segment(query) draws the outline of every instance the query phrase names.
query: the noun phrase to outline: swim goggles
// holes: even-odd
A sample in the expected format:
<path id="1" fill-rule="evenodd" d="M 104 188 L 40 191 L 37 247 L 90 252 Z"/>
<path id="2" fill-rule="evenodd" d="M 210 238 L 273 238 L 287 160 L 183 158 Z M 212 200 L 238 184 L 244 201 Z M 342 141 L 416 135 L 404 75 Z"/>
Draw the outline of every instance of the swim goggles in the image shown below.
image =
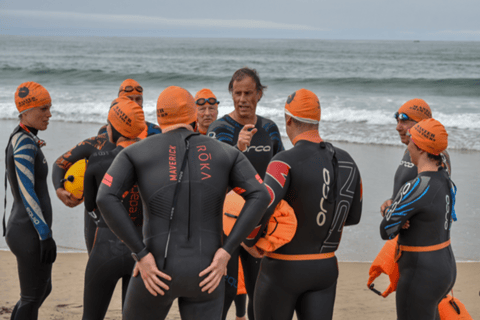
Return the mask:
<path id="1" fill-rule="evenodd" d="M 212 98 L 204 99 L 206 98 L 201 98 L 196 100 L 196 104 L 202 106 L 206 103 L 207 103 L 211 104 L 209 105 L 220 104 L 220 100 L 219 102 L 216 98 Z"/>
<path id="2" fill-rule="evenodd" d="M 409 117 L 407 114 L 403 113 L 396 112 L 394 115 L 394 118 L 397 120 L 408 121 L 408 120 L 417 122 L 416 121 Z"/>
<path id="3" fill-rule="evenodd" d="M 142 91 L 143 93 L 143 88 L 140 86 L 135 86 L 137 87 L 132 86 L 128 85 L 130 86 L 120 87 L 119 92 L 119 93 L 123 91 L 128 93 L 129 92 L 133 92 L 134 90 L 141 93 Z"/>

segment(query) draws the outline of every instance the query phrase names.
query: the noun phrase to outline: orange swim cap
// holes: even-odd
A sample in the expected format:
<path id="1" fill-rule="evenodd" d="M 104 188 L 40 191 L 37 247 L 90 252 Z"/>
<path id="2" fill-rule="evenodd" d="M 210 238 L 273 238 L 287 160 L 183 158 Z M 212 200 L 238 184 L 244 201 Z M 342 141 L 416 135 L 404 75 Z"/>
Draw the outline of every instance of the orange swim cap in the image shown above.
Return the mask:
<path id="1" fill-rule="evenodd" d="M 317 124 L 320 122 L 321 114 L 320 103 L 318 97 L 312 92 L 303 88 L 298 90 L 289 96 L 285 105 L 285 113 L 290 116 L 299 121 L 312 124 Z"/>
<path id="2" fill-rule="evenodd" d="M 203 88 L 196 93 L 195 97 L 195 101 L 202 98 L 206 99 L 211 98 L 215 98 L 216 100 L 216 97 L 210 89 L 204 88 Z"/>
<path id="3" fill-rule="evenodd" d="M 135 138 L 144 130 L 145 126 L 145 121 L 143 109 L 136 103 L 132 101 L 126 96 L 122 96 L 115 99 L 112 103 L 108 116 L 108 120 L 113 127 L 122 135 L 127 138 L 131 139 Z"/>
<path id="4" fill-rule="evenodd" d="M 404 113 L 412 119 L 417 122 L 419 122 L 424 119 L 432 118 L 431 110 L 428 104 L 422 99 L 417 98 L 408 101 L 402 105 L 398 111 L 398 113 Z"/>
<path id="5" fill-rule="evenodd" d="M 15 100 L 16 106 L 20 114 L 24 113 L 25 111 L 35 107 L 40 107 L 51 104 L 51 98 L 47 90 L 41 85 L 35 82 L 27 82 L 20 84 L 16 91 L 15 96 Z"/>
<path id="6" fill-rule="evenodd" d="M 186 90 L 180 87 L 174 86 L 170 86 L 163 91 L 158 98 L 157 103 L 157 120 L 162 131 L 169 127 L 185 124 L 189 125 L 197 120 L 197 108 L 193 96 Z"/>
<path id="7" fill-rule="evenodd" d="M 143 95 L 143 89 L 138 82 L 132 79 L 125 79 L 120 86 L 118 96 L 122 96 L 139 95 Z"/>
<path id="8" fill-rule="evenodd" d="M 443 125 L 438 121 L 432 118 L 423 120 L 416 124 L 408 131 L 410 134 L 412 140 L 418 148 L 434 155 L 438 155 L 447 148 L 448 144 L 448 135 Z"/>

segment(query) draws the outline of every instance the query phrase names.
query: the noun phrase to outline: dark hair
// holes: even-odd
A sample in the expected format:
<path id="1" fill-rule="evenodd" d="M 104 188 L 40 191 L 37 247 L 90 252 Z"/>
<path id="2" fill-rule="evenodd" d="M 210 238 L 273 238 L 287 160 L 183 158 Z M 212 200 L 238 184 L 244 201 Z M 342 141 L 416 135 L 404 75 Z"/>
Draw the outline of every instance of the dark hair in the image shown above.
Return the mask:
<path id="1" fill-rule="evenodd" d="M 233 75 L 230 81 L 228 88 L 230 93 L 232 93 L 233 89 L 233 85 L 234 81 L 238 81 L 242 80 L 247 76 L 253 79 L 255 83 L 257 92 L 260 92 L 263 96 L 263 91 L 267 89 L 267 86 L 262 85 L 260 81 L 259 75 L 255 69 L 251 69 L 247 67 L 243 67 L 245 68 L 238 69 Z"/>
<path id="2" fill-rule="evenodd" d="M 427 153 L 427 157 L 431 160 L 435 161 L 435 162 L 437 166 L 441 166 L 443 162 L 442 157 L 439 153 L 439 155 L 436 155 L 426 152 Z M 414 146 L 419 150 L 424 151 L 416 145 Z"/>

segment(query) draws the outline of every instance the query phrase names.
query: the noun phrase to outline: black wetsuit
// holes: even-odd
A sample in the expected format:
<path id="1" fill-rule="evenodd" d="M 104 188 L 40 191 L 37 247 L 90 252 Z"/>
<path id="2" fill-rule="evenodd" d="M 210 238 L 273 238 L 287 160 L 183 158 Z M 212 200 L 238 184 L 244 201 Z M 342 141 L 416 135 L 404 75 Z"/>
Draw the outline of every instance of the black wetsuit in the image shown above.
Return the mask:
<path id="1" fill-rule="evenodd" d="M 452 182 L 443 168 L 437 172 L 422 172 L 413 180 L 405 184 L 398 193 L 391 207 L 388 208 L 380 227 L 382 239 L 392 239 L 399 233 L 398 245 L 421 247 L 441 244 L 449 240 L 455 199 Z M 438 319 L 438 304 L 453 287 L 456 276 L 456 268 L 454 255 L 450 245 L 442 249 L 428 252 L 413 252 L 403 251 L 398 261 L 400 276 L 396 292 L 396 298 L 397 316 L 399 320 L 407 320 Z M 401 229 L 408 219 L 411 226 L 407 229 Z"/>
<path id="2" fill-rule="evenodd" d="M 396 171 L 394 178 L 394 182 L 393 193 L 391 199 L 393 200 L 398 193 L 400 189 L 405 183 L 414 179 L 417 177 L 418 173 L 417 167 L 412 163 L 409 151 L 406 149 L 404 155 Z M 442 166 L 447 169 L 448 173 L 451 174 L 451 170 L 450 157 L 446 150 L 442 152 Z"/>
<path id="3" fill-rule="evenodd" d="M 84 299 L 83 320 L 104 319 L 113 293 L 118 280 L 122 278 L 122 305 L 135 263 L 131 256 L 131 252 L 113 233 L 107 226 L 102 217 L 100 210 L 97 210 L 96 199 L 98 188 L 104 176 L 117 154 L 124 148 L 118 145 L 113 151 L 100 151 L 90 156 L 84 180 L 84 197 L 86 210 L 92 214 L 97 226 L 95 240 L 86 268 L 85 276 Z M 123 198 L 123 204 L 137 229 L 137 233 L 141 235 L 141 230 L 143 223 L 143 217 L 141 201 L 137 186 L 134 186 Z"/>
<path id="4" fill-rule="evenodd" d="M 219 319 L 222 313 L 224 296 L 224 282 L 211 294 L 201 291 L 199 284 L 203 279 L 198 276 L 200 272 L 209 266 L 217 249 L 222 247 L 230 254 L 258 223 L 268 204 L 268 194 L 251 164 L 241 152 L 212 139 L 182 128 L 143 140 L 126 149 L 118 155 L 105 176 L 106 181 L 100 186 L 97 203 L 109 227 L 133 252 L 138 253 L 147 248 L 154 256 L 159 269 L 172 277 L 172 281 L 164 281 L 170 288 L 164 295 L 155 297 L 148 292 L 141 277 L 131 278 L 124 307 L 124 319 L 165 319 L 174 299 L 178 298 L 180 313 L 183 319 Z M 242 188 L 246 203 L 238 220 L 229 237 L 222 243 L 222 221 L 223 205 L 227 188 Z M 134 226 L 120 201 L 122 194 L 137 182 L 144 205 L 144 243 L 140 235 L 134 232 Z M 173 218 L 169 221 L 178 178 L 182 167 L 188 137 L 188 160 L 179 187 Z M 169 253 L 165 259 L 167 244 Z"/>
<path id="5" fill-rule="evenodd" d="M 101 150 L 106 151 L 113 150 L 116 146 L 108 141 L 108 137 L 106 132 L 94 137 L 82 141 L 73 148 L 58 158 L 53 166 L 52 174 L 52 178 L 55 190 L 64 187 L 62 180 L 64 177 L 67 170 L 77 161 L 83 159 L 87 159 L 94 153 Z M 95 236 L 96 227 L 95 223 L 86 210 L 84 216 L 85 217 L 84 232 L 86 245 L 88 253 L 90 253 L 92 249 Z M 150 123 L 146 122 L 149 134 L 152 135 L 162 132 L 159 127 Z M 103 130 L 100 128 L 99 132 Z"/>
<path id="6" fill-rule="evenodd" d="M 267 222 L 280 200 L 285 199 L 294 210 L 298 223 L 296 232 L 292 240 L 274 252 L 282 257 L 271 258 L 267 256 L 262 259 L 260 272 L 256 284 L 254 305 L 255 311 L 255 319 L 261 320 L 270 319 L 292 319 L 295 310 L 299 319 L 332 319 L 338 273 L 337 260 L 333 253 L 338 248 L 344 226 L 358 224 L 361 218 L 362 202 L 362 188 L 360 174 L 354 161 L 347 152 L 323 142 L 316 143 L 300 139 L 293 148 L 283 152 L 274 157 L 268 167 L 265 182 L 272 199 L 263 221 Z M 331 257 L 322 259 L 311 255 L 331 253 Z M 299 260 L 288 261 L 294 256 Z"/>
<path id="7" fill-rule="evenodd" d="M 263 180 L 268 164 L 274 155 L 284 150 L 284 148 L 277 125 L 271 120 L 257 115 L 257 121 L 254 127 L 258 130 L 253 136 L 250 145 L 244 153 L 252 164 Z M 247 252 L 243 248 L 239 247 L 234 254 L 229 262 L 226 278 L 225 276 L 226 288 L 226 294 L 223 319 L 225 319 L 229 308 L 237 293 L 238 263 L 236 256 L 240 255 L 244 270 L 245 285 L 249 299 L 248 310 L 248 315 L 250 320 L 254 320 L 253 307 L 253 295 L 260 265 L 260 259 L 256 259 Z M 209 127 L 207 135 L 235 147 L 237 146 L 238 138 L 243 125 L 237 122 L 228 115 L 226 115 L 212 123 Z"/>
<path id="8" fill-rule="evenodd" d="M 6 229 L 6 242 L 17 260 L 21 294 L 21 298 L 14 308 L 11 319 L 37 319 L 40 306 L 50 293 L 52 288 L 51 281 L 52 264 L 41 263 L 41 241 L 52 237 L 51 227 L 52 223 L 52 209 L 46 181 L 48 172 L 48 166 L 44 155 L 32 136 L 18 126 L 13 132 L 6 149 L 6 169 L 14 200 L 12 209 Z M 29 128 L 32 134 L 36 134 L 37 130 Z"/>

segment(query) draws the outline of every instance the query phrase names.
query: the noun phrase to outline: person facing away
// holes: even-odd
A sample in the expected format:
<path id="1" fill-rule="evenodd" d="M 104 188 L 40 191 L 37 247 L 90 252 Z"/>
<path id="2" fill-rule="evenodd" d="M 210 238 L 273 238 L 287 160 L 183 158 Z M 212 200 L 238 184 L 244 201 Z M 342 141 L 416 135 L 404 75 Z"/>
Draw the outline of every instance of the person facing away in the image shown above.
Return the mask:
<path id="1" fill-rule="evenodd" d="M 456 188 L 442 164 L 443 160 L 441 155 L 448 146 L 448 135 L 443 125 L 432 117 L 419 122 L 407 131 L 408 149 L 412 163 L 418 168 L 418 176 L 402 185 L 393 202 L 386 210 L 380 226 L 380 232 L 382 239 L 386 240 L 398 237 L 396 260 L 400 274 L 396 291 L 396 302 L 397 320 L 424 320 L 439 319 L 438 305 L 452 288 L 456 278 L 456 268 L 455 259 L 450 243 L 450 232 L 452 221 L 456 219 L 454 207 L 455 203 Z"/>
<path id="2" fill-rule="evenodd" d="M 52 174 L 52 179 L 57 197 L 67 206 L 73 208 L 80 204 L 84 198 L 78 199 L 64 189 L 63 180 L 66 172 L 74 163 L 82 159 L 88 159 L 93 154 L 101 150 L 106 151 L 113 150 L 116 146 L 109 142 L 109 138 L 106 130 L 106 126 L 102 126 L 96 136 L 82 141 L 74 147 L 60 156 L 53 165 Z M 142 107 L 143 105 L 143 89 L 138 82 L 132 79 L 126 79 L 120 86 L 118 94 L 118 98 L 124 96 L 133 101 Z M 97 227 L 94 221 L 86 210 L 84 213 L 84 234 L 87 251 L 89 255 L 92 249 L 95 237 L 95 232 Z M 145 128 L 139 136 L 141 138 L 161 133 L 160 127 L 145 121 Z"/>
<path id="3" fill-rule="evenodd" d="M 139 140 L 138 136 L 144 131 L 145 123 L 143 110 L 138 104 L 125 97 L 119 97 L 113 101 L 112 106 L 109 112 L 107 130 L 110 143 L 115 144 L 116 148 L 110 151 L 99 151 L 90 156 L 84 180 L 84 200 L 85 208 L 93 218 L 97 226 L 95 240 L 87 264 L 85 274 L 83 320 L 99 320 L 104 319 L 116 285 L 119 279 L 122 279 L 122 306 L 135 262 L 131 256 L 131 252 L 113 233 L 107 226 L 99 210 L 97 210 L 96 200 L 98 188 L 114 158 L 125 148 Z M 142 234 L 143 216 L 141 201 L 137 186 L 135 186 L 124 194 L 122 201 L 124 207 L 135 225 L 137 234 Z"/>
<path id="4" fill-rule="evenodd" d="M 295 311 L 299 320 L 310 319 L 332 319 L 338 275 L 338 265 L 335 253 L 340 243 L 344 226 L 359 224 L 362 210 L 362 184 L 359 170 L 351 156 L 345 151 L 322 140 L 318 132 L 321 112 L 319 98 L 312 92 L 302 88 L 289 96 L 285 105 L 286 132 L 294 147 L 274 156 L 268 166 L 265 178 L 265 184 L 270 194 L 271 200 L 268 208 L 262 220 L 262 229 L 265 228 L 278 203 L 283 199 L 293 208 L 297 222 L 297 228 L 292 240 L 262 258 L 260 271 L 256 285 L 254 303 L 255 319 L 260 320 L 270 319 L 281 320 L 291 319 Z M 263 229 L 258 234 L 264 236 Z M 251 247 L 250 251 L 257 252 Z"/>
<path id="5" fill-rule="evenodd" d="M 104 177 L 97 196 L 97 204 L 108 226 L 128 247 L 137 263 L 127 291 L 123 314 L 124 319 L 165 319 L 173 302 L 177 298 L 182 319 L 219 319 L 222 313 L 224 296 L 224 277 L 227 264 L 232 252 L 259 222 L 268 204 L 269 196 L 260 178 L 244 155 L 239 151 L 208 137 L 193 132 L 193 126 L 197 118 L 197 109 L 194 99 L 188 91 L 179 87 L 169 87 L 160 94 L 157 103 L 157 118 L 163 133 L 138 142 L 118 154 Z M 247 200 L 241 216 L 229 237 L 222 243 L 222 218 L 223 204 L 228 187 L 236 190 Z M 135 231 L 135 227 L 121 202 L 123 193 L 131 188 L 137 183 L 144 205 L 144 239 Z"/>
<path id="6" fill-rule="evenodd" d="M 5 228 L 5 214 L 3 221 L 3 234 L 6 238 L 6 242 L 12 252 L 16 256 L 20 286 L 20 299 L 16 304 L 12 312 L 11 319 L 37 319 L 39 309 L 52 290 L 51 273 L 53 264 L 56 259 L 56 244 L 53 238 L 52 229 L 52 208 L 46 181 L 48 172 L 48 166 L 41 147 L 45 146 L 45 142 L 37 137 L 38 131 L 46 130 L 49 124 L 52 103 L 50 95 L 44 87 L 34 82 L 25 82 L 18 87 L 15 94 L 15 102 L 19 114 L 20 124 L 15 128 L 10 137 L 5 152 L 6 172 L 13 196 L 14 201 L 8 223 Z"/>
<path id="7" fill-rule="evenodd" d="M 232 95 L 234 106 L 234 110 L 211 124 L 206 135 L 235 147 L 244 153 L 262 179 L 264 178 L 267 166 L 273 156 L 284 150 L 284 148 L 277 125 L 271 120 L 256 114 L 257 105 L 267 87 L 262 84 L 256 70 L 245 67 L 237 70 L 233 75 L 229 83 L 229 91 Z M 253 296 L 257 277 L 260 265 L 260 260 L 252 256 L 240 247 L 229 262 L 227 279 L 234 279 L 235 284 L 238 274 L 238 265 L 236 256 L 239 255 L 243 265 L 245 285 L 249 299 L 248 308 L 248 316 L 250 320 L 254 320 L 253 305 Z M 223 320 L 232 302 L 235 297 L 237 288 L 231 285 L 227 285 Z"/>

